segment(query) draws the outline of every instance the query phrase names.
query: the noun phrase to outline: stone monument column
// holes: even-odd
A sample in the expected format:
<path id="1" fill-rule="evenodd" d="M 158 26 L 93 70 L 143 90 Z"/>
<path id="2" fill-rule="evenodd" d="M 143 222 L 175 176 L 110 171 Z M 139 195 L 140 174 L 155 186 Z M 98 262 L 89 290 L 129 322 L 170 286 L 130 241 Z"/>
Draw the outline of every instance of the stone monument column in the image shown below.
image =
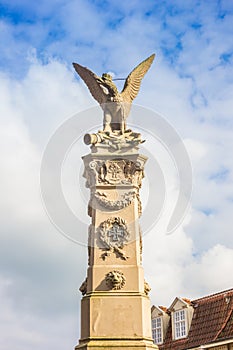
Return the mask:
<path id="1" fill-rule="evenodd" d="M 91 350 L 118 349 L 138 350 L 159 349 L 153 343 L 151 331 L 151 312 L 149 296 L 149 285 L 145 282 L 142 264 L 142 240 L 139 223 L 141 212 L 141 204 L 139 192 L 144 174 L 144 166 L 147 158 L 139 153 L 139 146 L 142 141 L 140 134 L 126 129 L 126 118 L 130 110 L 129 95 L 131 99 L 139 89 L 141 80 L 153 61 L 155 55 L 152 55 L 133 70 L 127 78 L 123 92 L 119 94 L 109 75 L 105 74 L 100 78 L 86 68 L 74 63 L 77 72 L 87 84 L 92 94 L 99 102 L 104 112 L 104 130 L 92 135 L 88 134 L 84 137 L 85 144 L 91 144 L 91 153 L 83 157 L 84 165 L 84 176 L 86 180 L 86 185 L 90 190 L 90 199 L 88 207 L 88 213 L 91 218 L 88 235 L 88 264 L 87 277 L 80 287 L 83 297 L 81 303 L 81 337 L 75 349 Z M 106 88 L 109 96 L 106 104 L 101 93 L 107 94 Z M 105 90 L 100 92 L 103 86 Z"/>

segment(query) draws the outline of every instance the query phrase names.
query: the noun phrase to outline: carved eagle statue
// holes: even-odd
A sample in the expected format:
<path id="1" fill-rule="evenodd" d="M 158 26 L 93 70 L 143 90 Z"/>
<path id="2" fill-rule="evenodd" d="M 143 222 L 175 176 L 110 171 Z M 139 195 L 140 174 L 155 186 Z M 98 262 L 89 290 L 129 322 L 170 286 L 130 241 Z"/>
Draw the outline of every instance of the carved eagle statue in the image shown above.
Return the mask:
<path id="1" fill-rule="evenodd" d="M 116 86 L 113 82 L 111 74 L 104 73 L 101 78 L 87 68 L 75 63 L 73 65 L 76 71 L 86 84 L 90 92 L 94 98 L 100 105 L 104 112 L 104 132 L 110 133 L 116 131 L 121 131 L 121 133 L 125 133 L 126 123 L 126 119 L 129 114 L 132 102 L 139 92 L 141 81 L 144 76 L 149 69 L 154 59 L 155 54 L 152 55 L 139 64 L 136 68 L 133 69 L 126 79 L 124 86 L 121 92 L 119 92 Z"/>

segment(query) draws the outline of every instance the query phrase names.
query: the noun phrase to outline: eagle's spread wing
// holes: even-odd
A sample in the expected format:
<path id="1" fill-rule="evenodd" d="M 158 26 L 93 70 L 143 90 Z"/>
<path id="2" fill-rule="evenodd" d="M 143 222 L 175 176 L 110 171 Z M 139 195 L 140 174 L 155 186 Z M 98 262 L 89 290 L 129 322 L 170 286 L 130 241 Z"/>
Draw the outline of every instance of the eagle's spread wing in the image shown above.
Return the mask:
<path id="1" fill-rule="evenodd" d="M 107 102 L 107 95 L 104 93 L 102 85 L 101 87 L 102 82 L 101 78 L 97 76 L 97 75 L 87 68 L 80 65 L 76 63 L 72 63 L 76 71 L 86 84 L 91 94 L 94 98 L 100 105 Z"/>
<path id="2" fill-rule="evenodd" d="M 121 95 L 123 98 L 124 102 L 131 103 L 138 93 L 140 88 L 141 81 L 144 76 L 150 67 L 154 59 L 155 55 L 156 54 L 152 54 L 152 55 L 139 64 L 128 76 L 125 82 Z"/>

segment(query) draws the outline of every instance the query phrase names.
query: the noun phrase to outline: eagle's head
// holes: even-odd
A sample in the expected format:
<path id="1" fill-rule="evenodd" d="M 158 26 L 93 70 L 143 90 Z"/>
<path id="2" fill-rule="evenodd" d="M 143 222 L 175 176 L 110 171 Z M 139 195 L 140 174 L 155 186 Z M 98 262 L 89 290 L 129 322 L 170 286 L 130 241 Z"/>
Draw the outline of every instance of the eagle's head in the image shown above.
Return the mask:
<path id="1" fill-rule="evenodd" d="M 111 75 L 107 73 L 103 73 L 102 75 L 102 79 L 105 81 L 112 81 L 112 76 Z"/>

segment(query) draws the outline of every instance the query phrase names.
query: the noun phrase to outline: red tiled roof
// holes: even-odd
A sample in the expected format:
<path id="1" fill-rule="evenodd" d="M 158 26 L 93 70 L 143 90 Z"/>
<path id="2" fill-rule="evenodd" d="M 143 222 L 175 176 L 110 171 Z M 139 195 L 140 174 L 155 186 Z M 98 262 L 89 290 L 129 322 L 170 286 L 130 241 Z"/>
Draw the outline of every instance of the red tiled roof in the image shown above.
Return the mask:
<path id="1" fill-rule="evenodd" d="M 186 298 L 182 298 L 182 300 L 186 302 L 187 304 L 191 304 L 191 300 Z"/>
<path id="2" fill-rule="evenodd" d="M 188 349 L 213 342 L 225 340 L 233 337 L 233 289 L 215 294 L 191 301 L 194 308 L 194 311 L 188 337 L 180 340 L 172 340 L 172 329 L 171 320 L 170 320 L 164 342 L 163 344 L 159 346 L 159 349 L 164 350 L 181 350 Z"/>
<path id="3" fill-rule="evenodd" d="M 167 308 L 163 306 L 159 306 L 159 308 L 165 312 L 169 311 L 168 310 Z"/>

